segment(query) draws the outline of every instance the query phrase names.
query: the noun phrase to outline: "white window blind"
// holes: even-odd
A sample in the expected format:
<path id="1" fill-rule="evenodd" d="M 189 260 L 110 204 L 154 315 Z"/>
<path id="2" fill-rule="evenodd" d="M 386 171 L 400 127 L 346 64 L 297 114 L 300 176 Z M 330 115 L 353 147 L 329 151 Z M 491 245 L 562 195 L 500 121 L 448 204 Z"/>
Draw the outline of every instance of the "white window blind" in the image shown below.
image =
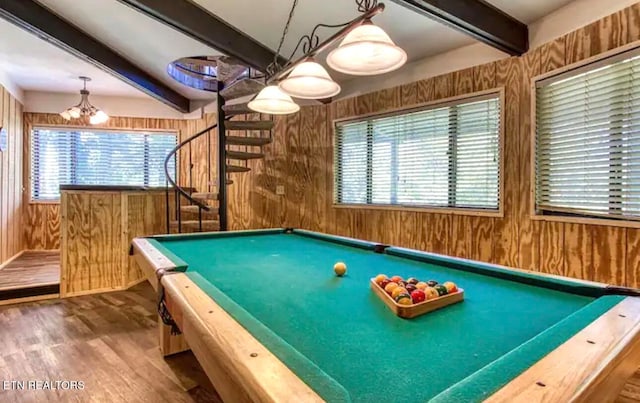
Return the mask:
<path id="1" fill-rule="evenodd" d="M 398 205 L 403 206 L 446 207 L 498 210 L 500 197 L 500 101 L 497 93 L 434 106 L 427 109 L 409 111 L 356 121 L 340 122 L 336 124 L 334 154 L 334 201 L 339 204 Z"/>
<path id="2" fill-rule="evenodd" d="M 31 135 L 31 200 L 59 200 L 59 186 L 63 184 L 88 185 L 116 185 L 165 186 L 164 161 L 169 152 L 176 146 L 177 138 L 175 133 L 122 132 L 118 131 L 95 131 L 49 128 L 33 128 Z M 171 171 L 175 172 L 175 159 L 170 164 Z"/>
<path id="3" fill-rule="evenodd" d="M 640 219 L 640 58 L 627 55 L 590 68 L 536 83 L 536 210 L 542 214 L 562 214 L 603 217 L 618 219 Z"/>

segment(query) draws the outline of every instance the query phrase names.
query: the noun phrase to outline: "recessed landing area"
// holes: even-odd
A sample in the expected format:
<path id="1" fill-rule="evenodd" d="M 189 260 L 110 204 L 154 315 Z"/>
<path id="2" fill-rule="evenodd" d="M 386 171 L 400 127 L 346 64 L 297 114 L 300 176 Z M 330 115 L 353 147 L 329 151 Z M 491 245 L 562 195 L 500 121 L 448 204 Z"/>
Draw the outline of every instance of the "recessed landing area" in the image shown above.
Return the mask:
<path id="1" fill-rule="evenodd" d="M 56 251 L 26 251 L 0 269 L 0 305 L 16 302 L 39 299 L 53 298 L 57 297 L 59 293 L 60 275 L 60 254 Z"/>

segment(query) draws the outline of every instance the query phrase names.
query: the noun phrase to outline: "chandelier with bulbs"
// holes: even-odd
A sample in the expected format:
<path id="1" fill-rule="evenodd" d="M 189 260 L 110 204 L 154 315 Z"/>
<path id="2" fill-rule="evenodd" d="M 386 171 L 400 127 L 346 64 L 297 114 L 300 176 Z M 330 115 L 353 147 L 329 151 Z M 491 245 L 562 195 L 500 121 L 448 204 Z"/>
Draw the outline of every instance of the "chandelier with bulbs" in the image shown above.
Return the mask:
<path id="1" fill-rule="evenodd" d="M 383 29 L 373 24 L 371 18 L 385 10 L 385 5 L 374 0 L 356 0 L 360 16 L 346 23 L 335 25 L 319 24 L 315 26 L 311 33 L 300 38 L 291 56 L 282 66 L 279 62 L 281 49 L 298 1 L 294 0 L 273 61 L 267 69 L 267 86 L 248 103 L 249 108 L 260 113 L 285 115 L 297 112 L 300 108 L 291 97 L 306 99 L 324 99 L 337 95 L 341 90 L 340 85 L 333 80 L 325 68 L 315 60 L 315 56 L 342 38 L 342 43 L 328 54 L 327 63 L 332 69 L 346 74 L 362 76 L 383 74 L 398 69 L 407 61 L 406 51 L 395 45 Z M 320 27 L 329 28 L 342 28 L 333 35 L 321 43 L 316 32 Z M 292 62 L 293 57 L 301 45 L 304 55 Z"/>
<path id="2" fill-rule="evenodd" d="M 88 118 L 90 123 L 94 125 L 104 123 L 110 118 L 106 113 L 92 105 L 88 100 L 89 92 L 86 88 L 87 82 L 92 80 L 88 77 L 82 76 L 78 78 L 83 81 L 84 85 L 82 90 L 80 90 L 81 98 L 80 102 L 76 105 L 71 107 L 60 113 L 61 116 L 66 120 L 82 118 Z"/>

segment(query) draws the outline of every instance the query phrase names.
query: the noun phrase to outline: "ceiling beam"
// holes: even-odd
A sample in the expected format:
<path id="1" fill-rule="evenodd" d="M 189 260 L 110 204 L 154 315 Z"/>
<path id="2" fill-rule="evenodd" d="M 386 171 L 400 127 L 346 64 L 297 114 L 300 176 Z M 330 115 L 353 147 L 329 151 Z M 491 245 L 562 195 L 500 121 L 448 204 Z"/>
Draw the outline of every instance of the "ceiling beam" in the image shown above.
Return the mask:
<path id="1" fill-rule="evenodd" d="M 454 29 L 467 34 L 493 47 L 512 55 L 521 55 L 528 51 L 528 29 L 527 25 L 519 21 L 483 0 L 392 0 L 392 1 L 425 15 Z"/>
<path id="2" fill-rule="evenodd" d="M 190 100 L 178 93 L 105 45 L 35 1 L 31 0 L 0 0 L 0 17 L 84 60 L 131 85 L 137 89 L 179 111 L 185 113 L 190 111 Z"/>
<path id="3" fill-rule="evenodd" d="M 189 0 L 117 0 L 199 41 L 260 71 L 265 72 L 267 67 L 274 59 L 275 52 L 270 49 Z M 285 62 L 281 57 L 280 62 Z"/>

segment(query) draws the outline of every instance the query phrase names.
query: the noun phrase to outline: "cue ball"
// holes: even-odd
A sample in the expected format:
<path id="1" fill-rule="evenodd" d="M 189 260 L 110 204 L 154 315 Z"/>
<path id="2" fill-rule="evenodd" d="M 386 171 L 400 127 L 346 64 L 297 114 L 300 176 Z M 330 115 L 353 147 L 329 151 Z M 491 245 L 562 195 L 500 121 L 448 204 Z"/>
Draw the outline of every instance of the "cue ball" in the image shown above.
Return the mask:
<path id="1" fill-rule="evenodd" d="M 335 272 L 337 276 L 341 277 L 342 276 L 346 273 L 347 269 L 347 267 L 345 263 L 341 262 L 337 262 L 334 266 L 334 272 Z"/>

